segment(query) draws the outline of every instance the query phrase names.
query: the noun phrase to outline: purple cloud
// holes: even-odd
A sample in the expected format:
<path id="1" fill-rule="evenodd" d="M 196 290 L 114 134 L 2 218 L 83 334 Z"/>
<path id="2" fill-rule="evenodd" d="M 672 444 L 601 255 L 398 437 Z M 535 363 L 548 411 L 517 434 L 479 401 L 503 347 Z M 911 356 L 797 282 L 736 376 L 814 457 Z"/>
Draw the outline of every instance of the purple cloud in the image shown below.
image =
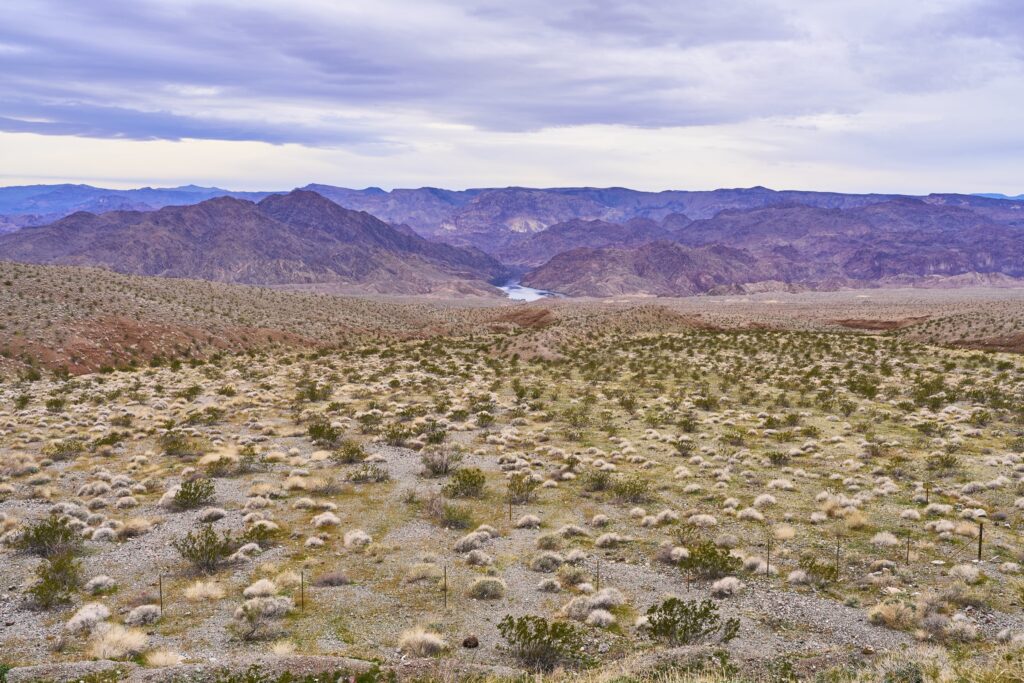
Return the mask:
<path id="1" fill-rule="evenodd" d="M 18 7 L 0 27 L 0 130 L 97 137 L 250 140 L 318 146 L 387 147 L 403 139 L 402 125 L 463 124 L 486 130 L 518 131 L 591 124 L 620 124 L 638 127 L 696 126 L 869 110 L 881 95 L 939 92 L 972 86 L 1022 70 L 1022 8 L 1015 0 L 964 0 L 933 8 L 899 6 L 878 0 L 849 3 L 806 3 L 795 0 L 648 0 L 626 4 L 605 0 L 445 2 L 438 0 L 344 3 L 209 2 L 41 0 Z"/>

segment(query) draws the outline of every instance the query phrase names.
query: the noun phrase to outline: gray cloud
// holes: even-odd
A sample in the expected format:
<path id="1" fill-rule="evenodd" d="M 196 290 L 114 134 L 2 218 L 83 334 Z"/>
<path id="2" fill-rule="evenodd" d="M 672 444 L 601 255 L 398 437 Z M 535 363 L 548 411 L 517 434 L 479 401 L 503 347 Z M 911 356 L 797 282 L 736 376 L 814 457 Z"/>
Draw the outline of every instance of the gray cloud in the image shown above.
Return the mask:
<path id="1" fill-rule="evenodd" d="M 869 111 L 882 96 L 953 91 L 1021 70 L 1022 11 L 1018 0 L 966 0 L 944 3 L 906 2 L 913 11 L 897 11 L 898 4 L 874 0 L 809 3 L 795 0 L 644 0 L 627 4 L 605 0 L 440 1 L 357 3 L 186 2 L 131 0 L 40 0 L 24 4 L 0 28 L 0 130 L 48 134 L 143 139 L 199 138 L 386 149 L 403 143 L 411 127 L 434 124 L 463 124 L 491 131 L 522 131 L 592 124 L 667 127 L 731 124 L 757 119 Z"/>

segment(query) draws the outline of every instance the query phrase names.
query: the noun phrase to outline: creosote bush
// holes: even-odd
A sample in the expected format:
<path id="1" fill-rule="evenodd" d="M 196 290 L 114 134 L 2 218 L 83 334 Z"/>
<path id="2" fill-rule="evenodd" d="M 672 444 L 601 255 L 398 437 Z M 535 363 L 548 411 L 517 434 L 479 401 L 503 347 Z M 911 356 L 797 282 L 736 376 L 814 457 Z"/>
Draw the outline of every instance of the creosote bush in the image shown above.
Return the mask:
<path id="1" fill-rule="evenodd" d="M 205 505 L 213 501 L 215 490 L 213 482 L 204 478 L 185 480 L 180 485 L 172 500 L 172 504 L 175 509 L 182 510 L 194 509 Z"/>
<path id="2" fill-rule="evenodd" d="M 444 486 L 443 491 L 445 495 L 456 498 L 479 497 L 483 492 L 486 481 L 485 474 L 478 468 L 464 468 L 456 471 L 452 476 L 449 482 Z"/>
<path id="3" fill-rule="evenodd" d="M 45 558 L 36 569 L 37 580 L 28 590 L 34 605 L 41 609 L 49 609 L 55 606 L 70 603 L 73 594 L 81 584 L 81 564 L 70 552 Z"/>
<path id="4" fill-rule="evenodd" d="M 515 473 L 509 478 L 507 488 L 507 500 L 514 504 L 525 504 L 532 501 L 539 483 L 533 480 L 530 476 L 523 473 Z"/>
<path id="5" fill-rule="evenodd" d="M 743 562 L 729 553 L 728 549 L 717 547 L 712 541 L 705 541 L 689 547 L 689 555 L 679 560 L 679 567 L 696 578 L 709 579 L 718 579 L 733 574 L 739 570 Z"/>
<path id="6" fill-rule="evenodd" d="M 738 619 L 730 618 L 723 621 L 719 615 L 718 607 L 712 600 L 696 601 L 688 601 L 673 597 L 647 609 L 645 628 L 653 638 L 665 641 L 673 645 L 687 645 L 714 641 L 722 643 L 727 643 L 737 636 L 740 624 Z"/>
<path id="7" fill-rule="evenodd" d="M 444 447 L 423 452 L 421 456 L 421 460 L 427 475 L 433 477 L 445 476 L 455 471 L 464 458 L 463 454 L 454 448 Z"/>
<path id="8" fill-rule="evenodd" d="M 550 671 L 559 666 L 585 666 L 591 661 L 584 649 L 584 639 L 581 631 L 571 623 L 559 621 L 549 621 L 540 616 L 528 615 L 517 617 L 506 615 L 498 625 L 499 632 L 506 642 L 509 651 L 526 666 L 537 671 Z"/>
<path id="9" fill-rule="evenodd" d="M 185 537 L 177 539 L 172 542 L 173 547 L 178 551 L 182 558 L 191 563 L 195 569 L 207 573 L 215 571 L 226 558 L 233 552 L 235 545 L 229 534 L 220 535 L 209 525 L 203 525 L 197 531 L 189 531 Z"/>
<path id="10" fill-rule="evenodd" d="M 73 553 L 77 551 L 81 545 L 82 541 L 80 536 L 65 518 L 53 514 L 46 518 L 27 527 L 16 540 L 16 547 L 44 558 Z"/>

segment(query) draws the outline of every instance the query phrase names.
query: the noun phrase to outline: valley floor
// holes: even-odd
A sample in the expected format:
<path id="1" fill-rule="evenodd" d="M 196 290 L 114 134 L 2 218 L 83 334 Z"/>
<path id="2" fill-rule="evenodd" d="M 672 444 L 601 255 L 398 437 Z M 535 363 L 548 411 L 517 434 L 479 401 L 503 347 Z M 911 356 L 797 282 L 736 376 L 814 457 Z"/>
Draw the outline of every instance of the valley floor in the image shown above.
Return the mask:
<path id="1" fill-rule="evenodd" d="M 52 292 L 50 324 L 31 323 L 34 302 L 17 294 L 54 271 L 16 267 L 7 296 L 20 307 L 2 332 L 13 346 L 0 387 L 0 641 L 10 680 L 81 679 L 88 667 L 121 666 L 133 680 L 162 680 L 259 662 L 269 671 L 380 667 L 408 678 L 466 679 L 554 669 L 587 680 L 1020 680 L 967 677 L 963 669 L 1019 671 L 1024 631 L 1021 518 L 1024 513 L 1024 357 L 971 347 L 1024 334 L 1020 290 L 872 291 L 646 301 L 568 301 L 452 307 L 211 286 L 201 302 L 192 297 L 203 284 L 114 276 L 100 289 L 137 323 L 202 330 L 190 344 L 144 347 L 99 370 L 79 362 L 74 374 L 54 373 L 69 346 L 46 342 L 72 319 L 84 327 L 107 303 L 61 306 Z M 227 315 L 260 322 L 274 339 L 207 337 Z M 527 647 L 512 626 L 528 615 L 561 633 Z M 67 297 L 89 298 L 72 269 L 63 273 Z M 701 617 L 671 611 L 705 603 Z M 30 339 L 54 353 L 33 359 Z"/>

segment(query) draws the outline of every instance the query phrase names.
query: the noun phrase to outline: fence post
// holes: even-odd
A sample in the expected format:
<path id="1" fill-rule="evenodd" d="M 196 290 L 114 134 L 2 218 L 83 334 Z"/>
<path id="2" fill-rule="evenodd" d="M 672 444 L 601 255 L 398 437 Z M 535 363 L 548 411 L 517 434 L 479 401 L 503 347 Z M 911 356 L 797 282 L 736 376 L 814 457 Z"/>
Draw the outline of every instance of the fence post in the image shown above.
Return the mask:
<path id="1" fill-rule="evenodd" d="M 984 526 L 983 522 L 979 521 L 978 523 L 979 527 L 978 547 L 977 554 L 977 559 L 980 563 L 982 560 L 982 552 L 984 532 Z"/>
<path id="2" fill-rule="evenodd" d="M 906 540 L 906 565 L 909 566 L 910 562 L 911 538 L 909 531 Z"/>
<path id="3" fill-rule="evenodd" d="M 770 576 L 770 566 L 771 554 L 772 542 L 770 534 L 767 540 L 766 574 L 766 576 Z"/>
<path id="4" fill-rule="evenodd" d="M 835 561 L 836 579 L 838 583 L 840 576 L 840 537 L 837 533 L 836 540 Z"/>
<path id="5" fill-rule="evenodd" d="M 304 613 L 304 568 L 300 572 L 300 610 Z"/>
<path id="6" fill-rule="evenodd" d="M 447 564 L 444 565 L 443 588 L 443 599 L 444 609 L 447 610 L 448 598 L 447 599 L 448 591 L 447 566 Z"/>
<path id="7" fill-rule="evenodd" d="M 596 590 L 600 591 L 600 585 L 601 573 L 600 575 L 601 562 L 600 557 L 597 557 L 596 574 Z"/>
<path id="8" fill-rule="evenodd" d="M 164 609 L 163 586 L 162 578 L 162 572 L 158 577 L 159 589 L 160 613 L 160 617 L 163 617 Z"/>

